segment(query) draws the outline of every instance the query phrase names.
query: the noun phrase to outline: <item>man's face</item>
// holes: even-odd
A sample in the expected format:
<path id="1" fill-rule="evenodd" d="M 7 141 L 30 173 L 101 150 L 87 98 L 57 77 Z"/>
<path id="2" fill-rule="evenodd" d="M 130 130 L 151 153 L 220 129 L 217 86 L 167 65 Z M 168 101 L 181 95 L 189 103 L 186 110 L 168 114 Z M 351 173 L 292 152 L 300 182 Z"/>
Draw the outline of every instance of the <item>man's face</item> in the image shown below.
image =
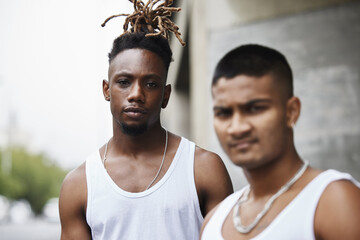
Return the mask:
<path id="1" fill-rule="evenodd" d="M 286 102 L 277 88 L 272 75 L 268 74 L 261 77 L 255 77 L 243 75 L 239 75 L 230 79 L 220 78 L 218 82 L 212 87 L 212 91 L 214 106 L 214 127 L 219 140 L 224 150 L 235 165 L 249 168 L 253 168 L 264 164 L 282 156 L 286 150 L 286 143 L 288 134 L 288 130 L 286 120 Z"/>
<path id="2" fill-rule="evenodd" d="M 171 89 L 170 85 L 165 87 L 166 81 L 166 71 L 165 66 L 161 58 L 153 52 L 142 49 L 130 49 L 120 52 L 111 62 L 109 68 L 109 82 L 104 84 L 104 95 L 110 97 L 110 104 L 114 122 L 119 125 L 124 133 L 132 135 L 138 135 L 144 132 L 155 123 L 159 121 L 161 107 L 166 107 L 170 94 Z"/>

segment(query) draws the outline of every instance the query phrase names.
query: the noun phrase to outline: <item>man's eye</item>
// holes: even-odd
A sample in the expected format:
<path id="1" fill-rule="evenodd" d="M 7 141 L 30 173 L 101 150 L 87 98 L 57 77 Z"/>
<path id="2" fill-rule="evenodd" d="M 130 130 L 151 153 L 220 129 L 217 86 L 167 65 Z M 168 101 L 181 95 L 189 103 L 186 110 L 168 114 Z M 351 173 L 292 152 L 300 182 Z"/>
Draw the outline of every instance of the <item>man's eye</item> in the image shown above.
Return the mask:
<path id="1" fill-rule="evenodd" d="M 230 111 L 232 110 L 215 110 L 214 113 L 215 116 L 218 117 L 226 117 L 230 116 L 232 112 Z"/>
<path id="2" fill-rule="evenodd" d="M 147 82 L 146 85 L 146 87 L 151 88 L 155 88 L 159 85 L 158 84 L 157 82 Z"/>
<path id="3" fill-rule="evenodd" d="M 267 108 L 266 106 L 258 105 L 252 105 L 254 106 L 249 106 L 248 108 L 248 112 L 253 113 L 261 112 L 262 111 L 266 109 Z"/>
<path id="4" fill-rule="evenodd" d="M 126 79 L 120 79 L 116 81 L 118 82 L 117 83 L 121 86 L 127 86 L 131 83 Z"/>

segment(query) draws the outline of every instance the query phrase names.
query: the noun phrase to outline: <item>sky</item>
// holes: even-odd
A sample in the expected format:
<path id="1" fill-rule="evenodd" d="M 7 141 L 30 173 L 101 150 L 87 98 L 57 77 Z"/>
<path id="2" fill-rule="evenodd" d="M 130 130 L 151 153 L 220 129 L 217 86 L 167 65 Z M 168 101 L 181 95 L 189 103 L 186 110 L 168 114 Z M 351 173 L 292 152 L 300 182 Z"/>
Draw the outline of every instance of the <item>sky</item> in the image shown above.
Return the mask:
<path id="1" fill-rule="evenodd" d="M 133 12 L 133 5 L 127 0 L 0 0 L 0 146 L 4 147 L 10 144 L 18 143 L 23 145 L 31 152 L 45 154 L 67 170 L 73 168 L 84 162 L 87 156 L 104 144 L 112 134 L 111 116 L 108 103 L 104 99 L 102 93 L 102 80 L 107 78 L 107 53 L 111 50 L 112 40 L 122 33 L 124 17 L 116 18 L 107 23 L 104 29 L 100 25 L 108 17 L 115 14 Z"/>

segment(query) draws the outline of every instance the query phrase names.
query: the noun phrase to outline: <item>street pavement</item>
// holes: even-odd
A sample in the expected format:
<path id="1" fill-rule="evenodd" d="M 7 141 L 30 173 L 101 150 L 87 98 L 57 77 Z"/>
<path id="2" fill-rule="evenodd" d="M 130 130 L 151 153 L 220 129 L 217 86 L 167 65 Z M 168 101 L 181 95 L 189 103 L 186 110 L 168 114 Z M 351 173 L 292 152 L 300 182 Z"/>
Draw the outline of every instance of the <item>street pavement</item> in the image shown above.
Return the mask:
<path id="1" fill-rule="evenodd" d="M 8 223 L 4 222 L 0 223 L 0 240 L 60 240 L 60 235 L 61 228 L 59 222 L 51 222 L 41 219 L 34 219 L 24 223 Z"/>

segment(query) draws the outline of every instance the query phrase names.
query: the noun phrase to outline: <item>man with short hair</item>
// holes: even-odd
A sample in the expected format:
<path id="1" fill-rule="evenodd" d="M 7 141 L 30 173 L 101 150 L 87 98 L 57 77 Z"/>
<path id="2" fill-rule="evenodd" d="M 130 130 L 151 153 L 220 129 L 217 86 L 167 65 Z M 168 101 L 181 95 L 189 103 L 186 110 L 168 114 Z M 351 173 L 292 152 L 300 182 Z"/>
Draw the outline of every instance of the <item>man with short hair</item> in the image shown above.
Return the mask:
<path id="1" fill-rule="evenodd" d="M 147 30 L 155 27 L 147 25 L 141 16 L 136 23 L 141 25 L 115 39 L 109 57 L 108 80 L 103 80 L 103 92 L 105 100 L 110 102 L 110 107 L 113 119 L 113 135 L 106 144 L 89 156 L 86 162 L 68 174 L 63 183 L 60 196 L 61 239 L 102 239 L 106 240 L 115 239 L 137 240 L 150 239 L 159 240 L 172 239 L 198 239 L 203 217 L 224 198 L 233 192 L 231 181 L 223 162 L 218 155 L 196 146 L 193 142 L 169 132 L 161 126 L 160 111 L 167 106 L 172 88 L 166 82 L 169 65 L 172 59 L 172 53 L 167 39 Z M 150 15 L 156 18 L 156 13 Z"/>
<path id="2" fill-rule="evenodd" d="M 212 85 L 214 120 L 214 127 L 222 147 L 233 163 L 242 168 L 249 185 L 229 196 L 206 216 L 202 229 L 201 240 L 236 239 L 354 239 L 360 239 L 360 184 L 348 174 L 332 170 L 323 171 L 313 168 L 297 154 L 293 139 L 293 127 L 299 117 L 301 104 L 299 99 L 293 95 L 293 79 L 291 69 L 285 57 L 276 50 L 261 45 L 249 44 L 238 47 L 226 54 L 217 65 L 214 75 Z"/>

